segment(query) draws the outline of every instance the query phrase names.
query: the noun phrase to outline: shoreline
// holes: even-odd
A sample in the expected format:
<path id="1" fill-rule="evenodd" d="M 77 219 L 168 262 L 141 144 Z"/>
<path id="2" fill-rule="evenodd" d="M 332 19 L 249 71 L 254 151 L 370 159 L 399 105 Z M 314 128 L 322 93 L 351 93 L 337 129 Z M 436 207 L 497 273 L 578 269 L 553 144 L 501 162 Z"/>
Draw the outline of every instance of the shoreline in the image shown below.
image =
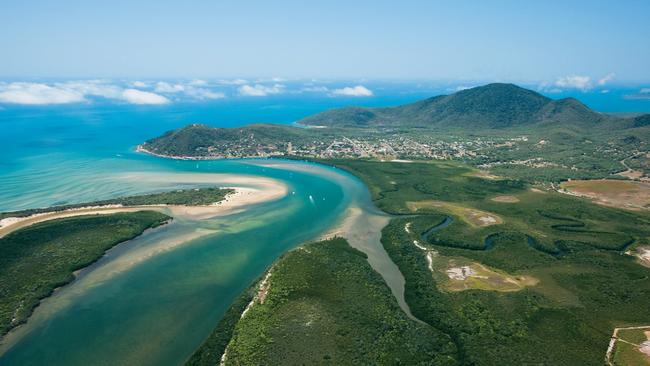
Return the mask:
<path id="1" fill-rule="evenodd" d="M 220 158 L 199 157 L 191 156 L 180 156 L 161 154 L 153 152 L 145 148 L 143 143 L 136 146 L 135 151 L 141 153 L 162 158 L 165 158 L 177 160 L 216 160 Z"/>
<path id="2" fill-rule="evenodd" d="M 235 158 L 212 156 L 195 156 L 175 155 L 171 155 L 156 153 L 149 150 L 143 146 L 145 144 L 137 145 L 135 151 L 141 153 L 157 157 L 176 160 L 197 161 L 219 160 L 234 159 L 238 159 L 240 158 Z M 264 156 L 247 156 L 245 157 L 239 157 L 242 158 L 267 158 Z"/>
<path id="3" fill-rule="evenodd" d="M 115 259 L 107 266 L 105 261 L 119 251 L 123 250 L 136 240 L 150 240 L 151 236 L 162 233 L 175 223 L 177 218 L 200 221 L 217 216 L 228 215 L 240 212 L 249 206 L 277 200 L 288 195 L 288 187 L 283 183 L 272 179 L 232 175 L 220 175 L 228 183 L 250 184 L 258 187 L 229 186 L 220 188 L 230 188 L 235 191 L 227 195 L 223 200 L 210 205 L 194 206 L 162 205 L 123 206 L 119 205 L 89 206 L 58 211 L 39 213 L 24 217 L 10 217 L 0 220 L 0 238 L 12 232 L 38 223 L 62 218 L 89 215 L 96 215 L 149 210 L 163 213 L 171 217 L 164 224 L 147 229 L 137 236 L 121 242 L 110 248 L 92 262 L 72 272 L 73 277 L 70 281 L 57 286 L 47 295 L 41 298 L 29 317 L 23 322 L 17 323 L 6 333 L 0 336 L 0 355 L 17 342 L 27 330 L 25 324 L 41 320 L 41 314 L 37 312 L 45 301 L 56 307 L 62 305 L 51 301 L 63 301 L 57 298 L 63 290 L 83 279 L 83 286 L 104 281 L 115 274 L 120 273 L 156 255 L 173 249 L 188 242 L 217 232 L 217 230 L 199 228 L 157 240 L 155 245 L 132 249 L 131 255 Z M 214 178 L 209 173 L 206 179 Z"/>
<path id="4" fill-rule="evenodd" d="M 7 217 L 0 220 L 0 239 L 15 231 L 42 222 L 57 219 L 87 215 L 96 215 L 149 210 L 170 214 L 173 218 L 182 218 L 199 220 L 221 215 L 226 215 L 238 212 L 247 206 L 277 200 L 287 195 L 288 187 L 282 183 L 263 178 L 256 182 L 255 178 L 245 177 L 240 183 L 260 183 L 260 188 L 256 188 L 236 186 L 226 186 L 221 188 L 234 189 L 233 193 L 228 194 L 223 200 L 210 205 L 193 206 L 177 205 L 150 205 L 124 206 L 119 204 L 99 206 L 88 206 L 57 211 L 38 213 L 23 217 Z"/>

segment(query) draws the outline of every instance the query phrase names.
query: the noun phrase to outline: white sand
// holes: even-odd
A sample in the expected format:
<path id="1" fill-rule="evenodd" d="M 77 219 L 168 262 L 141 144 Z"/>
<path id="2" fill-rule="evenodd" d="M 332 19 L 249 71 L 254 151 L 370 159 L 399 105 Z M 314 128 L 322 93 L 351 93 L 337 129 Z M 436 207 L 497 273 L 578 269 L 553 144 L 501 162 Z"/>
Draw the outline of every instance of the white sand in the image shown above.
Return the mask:
<path id="1" fill-rule="evenodd" d="M 171 216 L 192 219 L 202 219 L 235 213 L 247 206 L 280 199 L 288 193 L 288 187 L 284 184 L 275 180 L 267 178 L 226 174 L 144 174 L 130 174 L 127 179 L 149 180 L 155 182 L 164 179 L 168 181 L 187 183 L 202 183 L 229 184 L 221 188 L 228 188 L 235 189 L 234 193 L 230 194 L 222 201 L 212 205 L 202 206 L 154 205 L 132 206 L 124 207 L 120 205 L 93 206 L 71 209 L 55 212 L 41 213 L 23 217 L 10 217 L 0 220 L 0 238 L 15 230 L 29 226 L 36 223 L 54 219 L 84 215 L 109 214 L 123 212 L 132 212 L 144 210 L 152 210 L 171 214 Z M 238 186 L 239 183 L 246 186 Z"/>

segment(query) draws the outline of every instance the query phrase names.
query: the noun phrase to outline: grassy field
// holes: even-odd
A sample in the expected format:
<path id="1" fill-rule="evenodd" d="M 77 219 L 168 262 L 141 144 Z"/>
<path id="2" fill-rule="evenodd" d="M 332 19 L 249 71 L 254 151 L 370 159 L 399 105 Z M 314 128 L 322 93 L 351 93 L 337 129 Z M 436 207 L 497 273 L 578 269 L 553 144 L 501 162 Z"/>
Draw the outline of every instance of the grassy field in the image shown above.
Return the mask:
<path id="1" fill-rule="evenodd" d="M 571 193 L 591 198 L 597 203 L 614 207 L 637 209 L 650 208 L 650 183 L 646 182 L 639 182 L 615 180 L 608 180 L 574 180 L 561 183 L 561 187 Z"/>
<path id="2" fill-rule="evenodd" d="M 524 275 L 513 275 L 506 272 L 493 269 L 479 263 L 460 257 L 449 257 L 438 255 L 432 258 L 432 267 L 434 270 L 432 274 L 441 289 L 449 291 L 458 291 L 478 289 L 483 290 L 508 292 L 513 291 L 519 291 L 523 289 L 527 286 L 535 286 L 539 281 L 533 277 Z"/>
<path id="3" fill-rule="evenodd" d="M 459 365 L 510 365 L 533 364 L 564 365 L 602 365 L 613 327 L 649 323 L 650 270 L 638 264 L 633 257 L 622 253 L 628 248 L 647 244 L 650 237 L 650 214 L 603 207 L 581 198 L 532 190 L 525 182 L 506 179 L 488 179 L 472 176 L 471 169 L 451 163 L 417 163 L 407 164 L 338 159 L 329 163 L 348 170 L 366 182 L 378 207 L 387 212 L 408 215 L 396 218 L 383 230 L 382 243 L 406 278 L 406 299 L 415 315 L 451 338 L 458 350 Z M 538 280 L 536 284 L 509 293 L 488 288 L 453 291 L 445 290 L 445 281 L 431 272 L 427 251 L 435 251 L 440 257 L 457 258 L 458 263 L 475 263 L 503 275 Z M 468 208 L 499 216 L 501 222 L 485 226 L 471 224 L 464 213 Z M 421 234 L 444 221 L 445 216 L 453 218 L 452 222 L 422 238 Z M 492 199 L 503 195 L 517 198 L 517 202 L 501 202 Z M 443 206 L 420 204 L 414 212 L 413 202 L 445 202 Z M 412 243 L 418 239 L 423 250 Z M 410 222 L 410 232 L 404 229 Z"/>
<path id="4" fill-rule="evenodd" d="M 23 217 L 41 213 L 61 211 L 70 209 L 93 206 L 114 205 L 131 206 L 154 205 L 178 205 L 193 206 L 210 205 L 221 201 L 235 190 L 210 187 L 212 188 L 203 188 L 179 190 L 149 194 L 123 197 L 86 203 L 56 206 L 46 208 L 30 209 L 18 211 L 0 213 L 0 219 L 8 217 Z"/>
<path id="5" fill-rule="evenodd" d="M 273 364 L 292 365 L 317 364 L 345 365 L 350 364 L 406 364 L 456 365 L 456 349 L 448 336 L 433 328 L 408 319 L 401 310 L 392 294 L 381 278 L 369 265 L 364 254 L 351 248 L 344 239 L 333 239 L 328 241 L 310 244 L 288 253 L 275 264 L 268 279 L 265 292 L 258 294 L 256 302 L 234 328 L 233 337 L 227 349 L 227 364 L 248 365 Z"/>
<path id="6" fill-rule="evenodd" d="M 167 216 L 153 211 L 140 211 L 138 212 L 74 217 L 43 222 L 15 231 L 0 239 L 0 328 L 3 335 L 12 328 L 26 320 L 42 298 L 47 297 L 56 288 L 74 280 L 73 272 L 86 266 L 97 260 L 109 249 L 119 243 L 133 238 L 141 234 L 144 230 L 161 225 L 171 218 Z"/>
<path id="7" fill-rule="evenodd" d="M 616 344 L 613 356 L 613 364 L 619 366 L 637 365 L 639 366 L 650 365 L 650 356 L 639 351 L 638 345 L 650 340 L 650 328 L 646 329 L 640 329 L 620 330 L 618 334 L 619 339 Z"/>

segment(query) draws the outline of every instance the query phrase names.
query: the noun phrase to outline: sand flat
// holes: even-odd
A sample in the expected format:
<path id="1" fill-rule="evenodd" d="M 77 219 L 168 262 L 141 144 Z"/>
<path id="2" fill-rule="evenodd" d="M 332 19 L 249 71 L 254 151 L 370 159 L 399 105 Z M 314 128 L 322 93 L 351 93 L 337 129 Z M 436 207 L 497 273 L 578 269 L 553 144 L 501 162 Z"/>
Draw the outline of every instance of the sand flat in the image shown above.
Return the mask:
<path id="1" fill-rule="evenodd" d="M 129 174 L 127 179 L 148 179 L 153 182 L 162 179 L 179 183 L 213 183 L 222 187 L 234 189 L 234 193 L 230 194 L 222 201 L 212 205 L 200 206 L 160 205 L 123 206 L 119 205 L 91 206 L 54 212 L 40 213 L 24 217 L 10 217 L 0 220 L 0 238 L 14 231 L 37 223 L 55 219 L 87 215 L 109 214 L 125 212 L 133 212 L 145 210 L 151 210 L 169 214 L 174 217 L 180 217 L 197 220 L 235 213 L 247 206 L 280 199 L 287 194 L 288 188 L 284 183 L 268 178 L 227 174 L 156 174 L 143 173 L 141 174 Z"/>

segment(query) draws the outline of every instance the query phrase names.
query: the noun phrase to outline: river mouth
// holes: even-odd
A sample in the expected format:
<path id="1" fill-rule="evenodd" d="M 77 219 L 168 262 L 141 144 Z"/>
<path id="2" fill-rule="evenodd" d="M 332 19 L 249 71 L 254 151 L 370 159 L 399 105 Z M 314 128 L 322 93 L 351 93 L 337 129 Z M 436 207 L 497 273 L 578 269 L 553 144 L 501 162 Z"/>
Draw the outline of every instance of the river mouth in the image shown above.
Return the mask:
<path id="1" fill-rule="evenodd" d="M 181 365 L 210 333 L 232 301 L 274 262 L 283 253 L 303 243 L 316 239 L 339 221 L 356 197 L 360 183 L 347 177 L 343 180 L 336 179 L 339 173 L 330 168 L 320 166 L 314 171 L 309 171 L 310 163 L 286 162 L 297 168 L 256 166 L 249 161 L 204 162 L 198 170 L 194 162 L 178 162 L 155 158 L 145 175 L 160 174 L 171 176 L 222 173 L 259 177 L 278 181 L 287 187 L 285 195 L 278 199 L 249 206 L 222 216 L 193 218 L 183 217 L 120 246 L 89 268 L 81 272 L 79 278 L 42 302 L 28 322 L 3 338 L 0 350 L 0 363 L 11 365 L 43 364 L 54 365 L 113 365 L 117 364 L 168 365 Z M 181 187 L 208 185 L 179 179 L 142 179 L 142 175 L 125 183 L 136 186 L 134 191 L 144 190 L 143 185 Z M 96 181 L 79 182 L 84 190 L 91 190 Z M 113 172 L 116 177 L 133 175 L 134 171 L 122 172 Z M 233 185 L 224 180 L 223 186 Z"/>

